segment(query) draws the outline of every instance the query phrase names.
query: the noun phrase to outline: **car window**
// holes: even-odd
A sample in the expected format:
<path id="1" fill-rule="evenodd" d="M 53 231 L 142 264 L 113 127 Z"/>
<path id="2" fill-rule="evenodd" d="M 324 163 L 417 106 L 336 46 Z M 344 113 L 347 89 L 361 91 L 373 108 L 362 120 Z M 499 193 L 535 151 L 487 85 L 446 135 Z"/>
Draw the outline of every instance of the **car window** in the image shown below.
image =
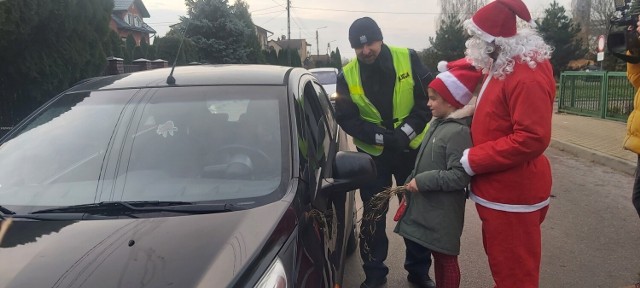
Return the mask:
<path id="1" fill-rule="evenodd" d="M 330 137 L 333 138 L 337 129 L 337 125 L 334 119 L 333 111 L 333 107 L 330 102 L 328 96 L 324 90 L 321 86 L 314 82 L 313 84 L 316 91 L 318 95 L 319 103 L 326 117 L 328 127 L 330 132 L 331 132 Z"/>
<path id="2" fill-rule="evenodd" d="M 23 205 L 21 204 L 52 206 L 93 202 L 101 169 L 117 123 L 127 103 L 136 90 L 121 90 L 119 91 L 91 92 L 74 93 L 63 95 L 50 105 L 22 128 L 18 127 L 14 137 L 0 145 L 0 201 L 6 205 Z"/>
<path id="3" fill-rule="evenodd" d="M 283 157 L 288 141 L 284 140 L 286 128 L 286 105 L 284 88 L 249 87 L 195 87 L 160 89 L 145 106 L 135 127 L 131 132 L 131 153 L 127 160 L 127 169 L 119 172 L 119 178 L 126 176 L 122 197 L 127 199 L 142 200 L 156 199 L 190 201 L 213 201 L 243 199 L 247 201 L 273 193 L 281 185 L 287 157 Z"/>
<path id="4" fill-rule="evenodd" d="M 322 85 L 332 84 L 336 84 L 337 80 L 337 74 L 333 71 L 313 71 L 314 76 L 315 76 Z"/>
<path id="5" fill-rule="evenodd" d="M 140 100 L 130 101 L 137 90 L 126 90 L 68 94 L 55 101 L 23 128 L 16 128 L 17 135 L 0 146 L 0 202 L 6 205 L 35 207 L 76 205 L 106 201 L 199 201 L 252 204 L 257 205 L 280 199 L 289 169 L 289 131 L 286 89 L 282 86 L 223 86 L 219 87 L 176 87 L 142 90 Z M 120 118 L 123 111 L 129 111 L 126 122 Z M 116 131 L 123 136 L 114 138 Z"/>
<path id="6" fill-rule="evenodd" d="M 326 118 L 322 108 L 319 102 L 319 97 L 311 81 L 306 83 L 304 90 L 304 103 L 305 115 L 307 115 L 311 130 L 311 136 L 315 154 L 313 158 L 318 167 L 323 167 L 328 157 L 331 146 L 331 138 L 329 134 L 326 122 Z"/>

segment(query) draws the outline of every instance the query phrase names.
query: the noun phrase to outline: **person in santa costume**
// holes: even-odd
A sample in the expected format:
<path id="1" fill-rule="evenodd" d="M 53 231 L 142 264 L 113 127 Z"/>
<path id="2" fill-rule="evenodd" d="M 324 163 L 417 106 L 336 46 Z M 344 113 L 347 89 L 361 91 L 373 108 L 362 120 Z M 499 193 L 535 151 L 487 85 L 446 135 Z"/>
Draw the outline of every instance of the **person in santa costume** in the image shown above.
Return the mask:
<path id="1" fill-rule="evenodd" d="M 479 9 L 464 25 L 471 37 L 466 43 L 466 57 L 477 68 L 487 75 L 480 91 L 471 128 L 473 146 L 463 152 L 461 163 L 468 174 L 472 176 L 469 198 L 474 201 L 482 223 L 483 244 L 496 287 L 503 288 L 517 287 L 521 288 L 538 287 L 541 255 L 541 224 L 545 218 L 548 209 L 552 182 L 551 169 L 548 159 L 542 154 L 550 143 L 553 106 L 556 91 L 552 68 L 549 61 L 552 49 L 532 27 L 517 28 L 516 22 L 518 18 L 535 25 L 525 4 L 520 0 L 496 0 Z"/>

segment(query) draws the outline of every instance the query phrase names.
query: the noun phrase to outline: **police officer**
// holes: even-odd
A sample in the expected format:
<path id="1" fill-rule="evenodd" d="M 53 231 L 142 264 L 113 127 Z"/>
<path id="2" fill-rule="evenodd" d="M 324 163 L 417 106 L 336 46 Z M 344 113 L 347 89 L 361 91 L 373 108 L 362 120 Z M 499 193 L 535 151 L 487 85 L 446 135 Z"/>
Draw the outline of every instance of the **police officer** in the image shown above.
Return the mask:
<path id="1" fill-rule="evenodd" d="M 420 145 L 426 130 L 426 125 L 431 118 L 424 89 L 433 78 L 429 71 L 422 65 L 415 51 L 409 49 L 390 46 L 383 43 L 382 33 L 376 22 L 367 16 L 354 21 L 349 30 L 349 41 L 358 58 L 345 65 L 337 80 L 337 97 L 335 101 L 336 119 L 346 133 L 351 135 L 358 150 L 370 154 L 377 165 L 377 179 L 359 190 L 364 206 L 364 216 L 372 213 L 368 204 L 370 199 L 377 193 L 392 185 L 392 176 L 399 185 L 404 184 L 412 169 Z M 385 230 L 386 210 L 384 215 L 377 217 L 379 221 L 364 219 L 361 228 L 360 252 L 366 278 L 360 287 L 377 287 L 385 284 L 388 267 L 384 264 L 388 250 L 388 241 Z M 420 287 L 435 287 L 435 283 L 429 278 L 428 273 L 431 263 L 431 256 L 429 252 L 416 253 L 410 243 L 406 243 L 405 269 L 409 272 L 407 279 Z"/>

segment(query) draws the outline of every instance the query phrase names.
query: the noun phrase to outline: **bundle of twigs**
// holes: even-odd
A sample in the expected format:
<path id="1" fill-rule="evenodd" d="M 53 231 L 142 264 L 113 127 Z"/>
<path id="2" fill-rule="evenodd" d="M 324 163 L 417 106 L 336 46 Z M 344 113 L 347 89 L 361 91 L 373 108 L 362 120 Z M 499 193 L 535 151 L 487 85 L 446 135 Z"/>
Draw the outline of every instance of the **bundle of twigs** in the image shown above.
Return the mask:
<path id="1" fill-rule="evenodd" d="M 360 237 L 363 238 L 368 236 L 371 237 L 376 233 L 376 227 L 375 223 L 378 221 L 387 221 L 384 217 L 388 211 L 390 199 L 397 195 L 402 195 L 408 190 L 403 186 L 398 186 L 394 187 L 389 187 L 378 193 L 367 203 L 363 203 L 368 209 L 363 209 L 362 218 L 357 222 L 360 222 Z M 364 240 L 359 243 L 362 245 L 365 252 L 369 250 Z M 368 258 L 373 258 L 370 254 Z"/>
<path id="2" fill-rule="evenodd" d="M 390 199 L 397 195 L 403 195 L 406 190 L 405 186 L 398 186 L 394 187 L 390 187 L 378 193 L 370 200 L 368 204 L 375 215 L 370 219 L 378 220 L 382 217 L 382 213 L 386 212 L 388 208 L 388 204 Z"/>

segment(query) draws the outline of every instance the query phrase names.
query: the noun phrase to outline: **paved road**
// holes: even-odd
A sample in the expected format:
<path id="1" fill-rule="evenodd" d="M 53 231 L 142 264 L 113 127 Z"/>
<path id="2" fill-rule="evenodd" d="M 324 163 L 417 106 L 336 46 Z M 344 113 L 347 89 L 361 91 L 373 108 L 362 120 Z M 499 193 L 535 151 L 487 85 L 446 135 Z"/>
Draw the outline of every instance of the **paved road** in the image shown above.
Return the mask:
<path id="1" fill-rule="evenodd" d="M 622 287 L 640 280 L 640 222 L 630 202 L 630 191 L 634 177 L 600 165 L 583 160 L 550 147 L 546 153 L 552 164 L 554 176 L 553 196 L 551 207 L 543 226 L 543 256 L 541 272 L 541 287 Z M 472 202 L 468 201 L 461 249 L 460 262 L 462 273 L 461 287 L 492 287 L 493 283 L 482 246 L 479 220 Z M 386 262 L 391 270 L 386 287 L 409 287 L 402 265 L 404 258 L 404 245 L 401 238 L 393 232 L 389 232 L 390 244 L 390 253 Z M 358 253 L 349 258 L 345 274 L 345 288 L 357 287 L 364 278 Z M 395 224 L 389 215 L 387 222 L 391 231 Z M 397 203 L 393 200 L 390 211 L 395 211 Z"/>

